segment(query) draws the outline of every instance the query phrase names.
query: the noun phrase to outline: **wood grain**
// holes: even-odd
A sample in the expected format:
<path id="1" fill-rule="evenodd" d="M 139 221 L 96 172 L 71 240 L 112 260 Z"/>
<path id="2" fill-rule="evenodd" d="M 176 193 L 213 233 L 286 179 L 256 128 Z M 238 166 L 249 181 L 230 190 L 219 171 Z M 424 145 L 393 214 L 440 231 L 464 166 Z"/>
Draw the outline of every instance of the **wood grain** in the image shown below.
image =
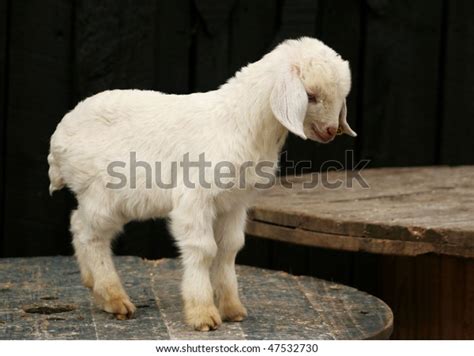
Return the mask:
<path id="1" fill-rule="evenodd" d="M 180 268 L 177 260 L 144 261 L 136 257 L 117 257 L 115 261 L 125 286 L 138 309 L 135 319 L 120 322 L 112 316 L 93 307 L 89 291 L 80 285 L 79 271 L 72 257 L 46 257 L 24 259 L 0 259 L 0 339 L 221 339 L 385 339 L 390 336 L 393 326 L 393 314 L 386 304 L 371 295 L 346 286 L 310 277 L 298 277 L 284 273 L 244 266 L 237 266 L 237 270 L 243 303 L 247 306 L 249 317 L 241 323 L 224 323 L 217 331 L 206 333 L 196 332 L 184 323 L 180 294 Z"/>
<path id="2" fill-rule="evenodd" d="M 353 251 L 363 251 L 376 253 L 406 255 L 412 256 L 429 253 L 434 253 L 474 258 L 474 167 L 459 167 L 383 169 L 364 170 L 362 175 L 369 186 L 367 189 L 353 182 L 353 186 L 349 188 L 350 177 L 344 172 L 330 172 L 326 178 L 333 182 L 340 180 L 345 188 L 329 190 L 320 185 L 312 188 L 305 188 L 305 184 L 319 178 L 316 174 L 285 179 L 285 185 L 292 184 L 291 190 L 280 183 L 262 194 L 249 214 L 250 220 L 247 230 L 248 234 L 300 244 Z"/>

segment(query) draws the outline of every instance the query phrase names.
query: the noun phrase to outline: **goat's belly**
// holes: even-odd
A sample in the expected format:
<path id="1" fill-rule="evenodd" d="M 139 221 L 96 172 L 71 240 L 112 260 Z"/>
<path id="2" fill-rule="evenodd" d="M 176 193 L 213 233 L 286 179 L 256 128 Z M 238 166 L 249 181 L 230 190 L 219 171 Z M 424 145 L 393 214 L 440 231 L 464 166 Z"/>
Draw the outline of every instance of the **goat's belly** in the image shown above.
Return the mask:
<path id="1" fill-rule="evenodd" d="M 139 221 L 158 218 L 167 218 L 172 209 L 170 193 L 165 190 L 157 189 L 151 189 L 137 188 L 139 189 L 128 190 L 128 189 L 115 193 L 115 199 L 114 199 L 116 206 L 123 216 L 127 218 L 128 221 L 135 220 Z"/>
<path id="2" fill-rule="evenodd" d="M 242 206 L 250 207 L 258 194 L 262 191 L 271 188 L 275 183 L 275 168 L 277 164 L 276 162 L 264 172 L 257 173 L 254 168 L 250 169 L 246 171 L 245 177 L 240 176 L 237 180 L 233 182 L 234 184 L 233 188 L 221 191 L 216 198 L 217 212 L 226 212 Z"/>
<path id="3" fill-rule="evenodd" d="M 223 213 L 231 211 L 237 208 L 243 207 L 249 207 L 252 203 L 257 193 L 255 189 L 250 188 L 243 190 L 242 189 L 228 190 L 224 191 L 218 194 L 215 200 L 217 213 Z"/>

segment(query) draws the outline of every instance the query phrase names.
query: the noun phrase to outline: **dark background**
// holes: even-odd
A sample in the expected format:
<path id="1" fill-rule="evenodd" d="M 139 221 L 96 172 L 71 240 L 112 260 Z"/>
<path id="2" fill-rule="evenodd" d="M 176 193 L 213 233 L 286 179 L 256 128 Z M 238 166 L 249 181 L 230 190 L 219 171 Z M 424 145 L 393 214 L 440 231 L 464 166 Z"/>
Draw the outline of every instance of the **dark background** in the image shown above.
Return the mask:
<path id="1" fill-rule="evenodd" d="M 20 256 L 72 254 L 69 231 L 69 214 L 76 201 L 66 190 L 48 196 L 47 156 L 50 136 L 65 113 L 86 96 L 111 88 L 143 88 L 175 93 L 187 93 L 212 89 L 226 81 L 238 68 L 261 57 L 283 39 L 307 35 L 321 39 L 351 62 L 353 85 L 348 104 L 348 120 L 360 136 L 356 139 L 342 137 L 326 146 L 304 141 L 290 134 L 286 147 L 290 159 L 310 159 L 316 168 L 327 159 L 343 159 L 345 150 L 354 149 L 357 158 L 370 158 L 372 167 L 474 163 L 474 2 L 470 0 L 278 0 L 178 0 L 174 1 L 78 0 L 74 1 L 46 0 L 0 0 L 0 256 Z M 381 263 L 378 256 L 331 251 L 260 240 L 250 237 L 239 257 L 239 262 L 314 275 L 346 283 L 379 295 L 376 275 Z M 131 223 L 115 245 L 115 253 L 140 255 L 149 258 L 172 256 L 176 253 L 163 221 Z"/>

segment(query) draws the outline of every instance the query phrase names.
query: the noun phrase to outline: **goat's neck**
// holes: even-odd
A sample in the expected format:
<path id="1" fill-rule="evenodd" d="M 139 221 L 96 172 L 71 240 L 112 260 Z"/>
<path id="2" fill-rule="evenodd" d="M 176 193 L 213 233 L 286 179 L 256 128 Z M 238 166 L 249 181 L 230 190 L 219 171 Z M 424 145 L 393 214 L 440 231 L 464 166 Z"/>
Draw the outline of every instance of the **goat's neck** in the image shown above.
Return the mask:
<path id="1" fill-rule="evenodd" d="M 270 107 L 270 96 L 274 83 L 274 76 L 270 75 L 265 64 L 260 61 L 250 65 L 239 72 L 226 84 L 220 89 L 227 92 L 226 97 L 232 98 L 231 104 L 235 113 L 233 118 L 235 127 L 239 133 L 242 140 L 242 144 L 255 160 L 276 160 L 282 148 L 288 133 L 287 129 L 282 126 L 274 116 Z"/>

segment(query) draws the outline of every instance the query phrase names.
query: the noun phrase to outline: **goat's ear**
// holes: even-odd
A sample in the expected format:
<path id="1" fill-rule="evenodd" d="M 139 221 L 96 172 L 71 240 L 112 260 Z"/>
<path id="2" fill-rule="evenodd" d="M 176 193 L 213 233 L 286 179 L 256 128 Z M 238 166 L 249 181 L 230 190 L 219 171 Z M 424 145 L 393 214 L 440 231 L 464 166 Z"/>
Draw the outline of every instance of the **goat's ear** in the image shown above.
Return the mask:
<path id="1" fill-rule="evenodd" d="M 339 123 L 342 129 L 342 132 L 350 136 L 355 137 L 357 136 L 357 133 L 351 129 L 351 128 L 347 122 L 347 112 L 346 99 L 344 99 L 341 109 L 339 117 Z"/>
<path id="2" fill-rule="evenodd" d="M 304 133 L 303 124 L 306 114 L 308 102 L 306 91 L 298 75 L 299 70 L 296 66 L 292 66 L 286 71 L 281 73 L 277 78 L 270 97 L 270 105 L 273 113 L 280 123 L 293 133 L 304 139 L 308 138 Z"/>

